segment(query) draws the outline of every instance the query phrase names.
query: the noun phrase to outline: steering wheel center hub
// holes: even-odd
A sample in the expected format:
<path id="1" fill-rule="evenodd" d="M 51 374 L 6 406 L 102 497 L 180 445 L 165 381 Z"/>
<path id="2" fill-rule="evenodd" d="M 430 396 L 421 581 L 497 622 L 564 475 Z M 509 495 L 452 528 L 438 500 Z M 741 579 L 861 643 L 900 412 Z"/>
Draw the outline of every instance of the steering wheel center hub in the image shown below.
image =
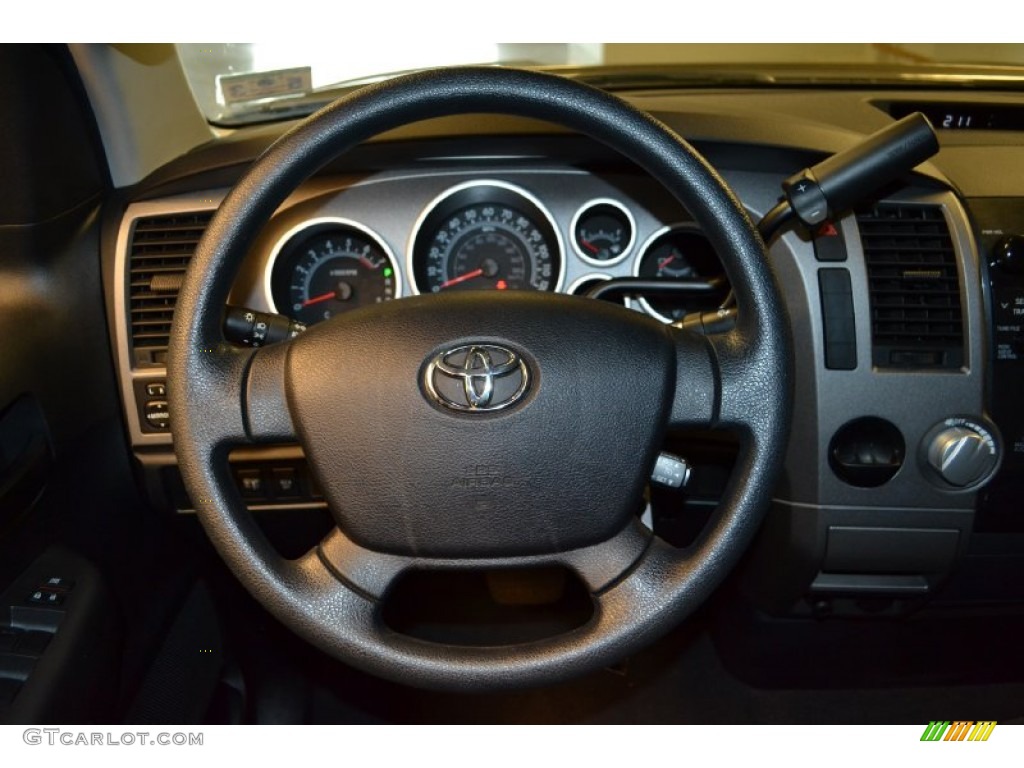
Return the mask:
<path id="1" fill-rule="evenodd" d="M 603 541 L 620 529 L 637 509 L 674 389 L 675 352 L 662 325 L 620 307 L 585 299 L 526 292 L 468 292 L 406 300 L 347 314 L 310 330 L 294 342 L 286 371 L 289 406 L 314 471 L 341 528 L 360 545 L 376 551 L 430 557 L 487 557 L 528 555 L 565 551 Z"/>

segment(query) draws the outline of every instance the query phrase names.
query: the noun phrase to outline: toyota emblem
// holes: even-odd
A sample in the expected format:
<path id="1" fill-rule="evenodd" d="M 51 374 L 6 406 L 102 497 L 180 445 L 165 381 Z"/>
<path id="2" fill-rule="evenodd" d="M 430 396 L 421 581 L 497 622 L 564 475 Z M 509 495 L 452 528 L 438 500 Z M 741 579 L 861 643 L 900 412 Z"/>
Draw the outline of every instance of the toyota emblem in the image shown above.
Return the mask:
<path id="1" fill-rule="evenodd" d="M 481 413 L 503 410 L 518 402 L 527 392 L 530 381 L 529 370 L 521 356 L 509 348 L 494 344 L 470 344 L 443 351 L 435 356 L 426 368 L 424 376 L 425 389 L 433 401 L 446 408 L 460 412 Z"/>

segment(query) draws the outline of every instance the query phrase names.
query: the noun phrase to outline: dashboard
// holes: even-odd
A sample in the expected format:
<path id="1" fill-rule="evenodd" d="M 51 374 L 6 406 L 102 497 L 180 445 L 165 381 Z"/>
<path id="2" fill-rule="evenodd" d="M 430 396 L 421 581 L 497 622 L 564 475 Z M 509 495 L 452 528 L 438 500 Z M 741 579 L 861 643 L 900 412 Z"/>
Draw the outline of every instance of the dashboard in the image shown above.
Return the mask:
<path id="1" fill-rule="evenodd" d="M 1024 446 L 1024 420 L 1013 394 L 1022 385 L 1020 324 L 1013 312 L 1024 300 L 1019 274 L 993 255 L 1024 227 L 1024 193 L 1005 178 L 986 183 L 984 168 L 1005 161 L 1018 138 L 1010 133 L 942 131 L 939 158 L 855 211 L 814 232 L 788 231 L 767 253 L 783 287 L 796 347 L 795 412 L 785 471 L 762 535 L 746 569 L 745 587 L 763 609 L 781 615 L 865 614 L 865 599 L 885 598 L 885 615 L 900 615 L 953 589 L 957 600 L 1016 601 L 1024 598 L 1020 581 L 985 574 L 1016 574 L 1024 547 L 1024 523 L 1016 511 Z M 416 126 L 397 137 L 360 148 L 308 179 L 252 240 L 229 303 L 311 325 L 358 307 L 420 294 L 476 289 L 553 291 L 582 295 L 609 278 L 710 279 L 722 277 L 721 260 L 690 215 L 643 171 L 590 140 L 529 121 L 502 118 L 493 124 Z M 185 512 L 191 507 L 176 476 L 165 396 L 166 340 L 180 276 L 218 202 L 274 133 L 265 136 L 222 140 L 172 164 L 126 195 L 110 218 L 105 253 L 110 320 L 130 441 L 147 491 L 156 504 Z M 783 93 L 639 93 L 632 99 L 691 139 L 725 178 L 756 222 L 779 200 L 781 181 L 891 119 L 871 91 Z M 253 509 L 274 513 L 325 506 L 296 446 L 235 451 L 231 463 L 240 492 Z M 729 459 L 683 435 L 679 444 L 691 446 L 695 483 L 680 495 L 661 498 L 663 535 L 683 517 L 711 508 L 729 470 Z M 625 295 L 626 306 L 669 324 L 721 306 L 729 290 L 723 281 L 717 293 L 697 299 Z M 978 461 L 950 472 L 947 463 L 966 439 Z"/>

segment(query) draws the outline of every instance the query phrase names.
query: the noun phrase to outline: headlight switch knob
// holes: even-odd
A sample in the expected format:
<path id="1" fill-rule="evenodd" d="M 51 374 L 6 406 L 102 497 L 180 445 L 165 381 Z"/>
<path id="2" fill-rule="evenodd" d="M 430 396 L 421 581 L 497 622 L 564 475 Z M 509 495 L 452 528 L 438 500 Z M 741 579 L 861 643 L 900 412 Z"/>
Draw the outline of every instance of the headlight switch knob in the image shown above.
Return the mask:
<path id="1" fill-rule="evenodd" d="M 926 459 L 928 464 L 943 481 L 957 488 L 965 488 L 979 484 L 991 476 L 999 463 L 999 451 L 995 440 L 990 432 L 980 425 L 964 420 L 949 420 L 935 430 L 928 441 Z"/>

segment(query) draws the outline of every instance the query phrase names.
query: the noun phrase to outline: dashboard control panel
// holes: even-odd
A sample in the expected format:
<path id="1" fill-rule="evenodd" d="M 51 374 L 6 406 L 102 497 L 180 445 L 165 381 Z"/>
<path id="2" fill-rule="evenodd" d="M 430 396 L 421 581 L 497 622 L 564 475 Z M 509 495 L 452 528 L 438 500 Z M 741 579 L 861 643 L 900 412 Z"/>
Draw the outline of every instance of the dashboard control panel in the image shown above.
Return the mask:
<path id="1" fill-rule="evenodd" d="M 1001 464 L 991 483 L 979 493 L 976 529 L 982 532 L 1003 532 L 1024 533 L 1024 516 L 1020 500 L 1024 497 L 1024 411 L 1021 407 L 1021 394 L 1024 390 L 1024 255 L 1021 247 L 1024 243 L 1024 200 L 999 198 L 971 200 L 971 209 L 977 223 L 990 304 L 988 316 L 989 325 L 991 377 L 989 414 L 1000 434 L 1005 447 Z"/>

